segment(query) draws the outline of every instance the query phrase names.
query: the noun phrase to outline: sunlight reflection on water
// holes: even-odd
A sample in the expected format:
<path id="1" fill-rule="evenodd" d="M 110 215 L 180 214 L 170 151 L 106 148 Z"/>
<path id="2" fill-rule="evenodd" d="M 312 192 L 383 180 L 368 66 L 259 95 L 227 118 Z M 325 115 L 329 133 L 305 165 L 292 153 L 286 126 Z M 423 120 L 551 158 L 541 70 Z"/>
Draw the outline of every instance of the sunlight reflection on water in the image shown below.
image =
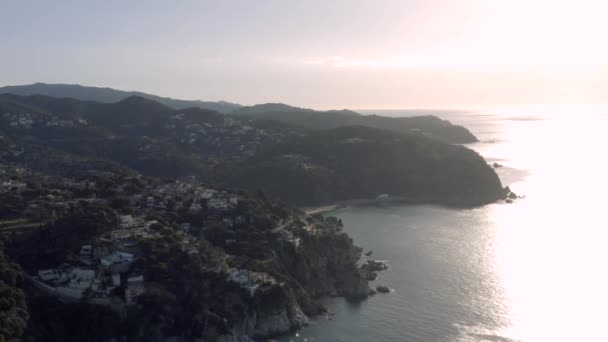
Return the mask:
<path id="1" fill-rule="evenodd" d="M 563 111 L 553 115 L 543 115 L 547 120 L 531 122 L 508 122 L 503 126 L 508 143 L 481 152 L 499 155 L 515 167 L 523 167 L 531 171 L 530 176 L 511 186 L 514 190 L 527 196 L 512 206 L 492 206 L 491 214 L 496 232 L 496 246 L 499 254 L 495 261 L 495 272 L 501 276 L 501 285 L 505 290 L 510 307 L 511 329 L 507 335 L 525 341 L 594 341 L 606 339 L 603 325 L 607 317 L 605 312 L 608 302 L 605 288 L 608 282 L 604 262 L 608 259 L 607 238 L 605 219 L 605 198 L 608 188 L 605 178 L 608 173 L 608 163 L 605 154 L 608 111 L 599 111 L 565 115 Z"/>
<path id="2" fill-rule="evenodd" d="M 457 210 L 425 206 L 412 206 L 388 208 L 348 208 L 337 212 L 357 244 L 375 251 L 374 257 L 391 260 L 391 270 L 381 274 L 378 283 L 391 285 L 397 292 L 384 296 L 377 296 L 354 306 L 340 299 L 328 300 L 329 309 L 337 314 L 330 320 L 318 319 L 310 328 L 303 330 L 298 338 L 291 337 L 283 340 L 337 341 L 608 341 L 604 328 L 608 315 L 604 312 L 608 306 L 608 279 L 605 265 L 608 258 L 608 238 L 604 199 L 608 192 L 608 162 L 604 151 L 608 143 L 608 107 L 561 107 L 492 108 L 481 113 L 443 113 L 442 117 L 470 128 L 482 142 L 470 145 L 490 162 L 498 161 L 505 166 L 497 170 L 504 184 L 525 197 L 512 204 L 498 203 L 470 210 Z"/>

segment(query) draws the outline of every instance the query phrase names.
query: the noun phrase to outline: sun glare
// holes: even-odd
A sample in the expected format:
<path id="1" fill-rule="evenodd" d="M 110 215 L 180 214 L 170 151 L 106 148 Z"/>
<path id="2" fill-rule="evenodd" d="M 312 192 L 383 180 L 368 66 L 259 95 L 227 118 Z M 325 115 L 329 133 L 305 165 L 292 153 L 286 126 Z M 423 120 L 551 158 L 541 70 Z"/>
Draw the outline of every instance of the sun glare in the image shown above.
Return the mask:
<path id="1" fill-rule="evenodd" d="M 490 215 L 495 226 L 497 248 L 495 266 L 506 295 L 511 317 L 510 329 L 506 335 L 521 341 L 596 341 L 603 333 L 604 308 L 608 305 L 608 296 L 605 291 L 608 284 L 603 265 L 608 256 L 605 247 L 608 235 L 603 226 L 605 195 L 608 191 L 608 184 L 601 181 L 608 172 L 608 161 L 603 157 L 605 133 L 608 128 L 608 106 L 557 106 L 541 106 L 511 107 L 486 111 L 500 116 L 510 143 L 503 147 L 489 152 L 506 157 L 510 167 L 534 170 L 524 181 L 509 185 L 516 192 L 527 196 L 515 206 L 493 205 Z"/>

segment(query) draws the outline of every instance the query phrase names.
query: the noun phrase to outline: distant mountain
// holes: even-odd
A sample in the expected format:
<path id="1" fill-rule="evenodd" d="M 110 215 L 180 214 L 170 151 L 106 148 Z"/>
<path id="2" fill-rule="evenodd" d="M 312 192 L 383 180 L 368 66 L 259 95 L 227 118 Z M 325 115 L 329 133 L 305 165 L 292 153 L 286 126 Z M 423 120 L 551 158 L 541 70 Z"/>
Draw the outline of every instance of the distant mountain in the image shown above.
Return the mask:
<path id="1" fill-rule="evenodd" d="M 312 109 L 309 109 L 292 106 L 286 104 L 280 103 L 267 103 L 263 104 L 256 104 L 258 105 L 240 107 L 235 113 L 242 115 L 255 115 L 267 113 L 294 113 L 292 112 L 301 113 L 312 113 L 316 112 Z"/>
<path id="2" fill-rule="evenodd" d="M 393 118 L 374 115 L 365 115 L 349 110 L 339 110 L 319 111 L 311 109 L 296 107 L 280 103 L 270 103 L 246 106 L 225 102 L 211 102 L 180 100 L 148 94 L 136 91 L 123 91 L 110 88 L 92 87 L 77 85 L 36 83 L 29 85 L 24 85 L 0 87 L 0 94 L 11 94 L 23 96 L 40 95 L 63 99 L 67 98 L 104 103 L 116 103 L 134 96 L 154 101 L 172 109 L 198 108 L 211 110 L 225 114 L 230 114 L 248 120 L 254 120 L 259 125 L 277 123 L 289 126 L 293 129 L 308 131 L 314 131 L 349 126 L 362 126 L 430 137 L 448 143 L 459 144 L 477 142 L 476 137 L 465 128 L 431 115 Z"/>
<path id="3" fill-rule="evenodd" d="M 110 88 L 95 87 L 72 84 L 56 84 L 34 83 L 36 84 L 10 86 L 0 87 L 0 94 L 12 94 L 24 96 L 35 95 L 42 95 L 59 98 L 71 98 L 80 100 L 101 102 L 104 103 L 114 103 L 125 99 L 134 95 L 153 100 L 174 109 L 181 109 L 195 107 L 213 110 L 222 113 L 229 113 L 241 107 L 240 105 L 223 101 L 215 102 L 210 102 L 194 100 L 180 100 L 167 97 L 163 97 L 136 91 L 123 91 Z"/>
<path id="4" fill-rule="evenodd" d="M 98 159 L 120 164 L 148 175 L 165 176 L 205 175 L 213 165 L 226 159 L 233 160 L 249 157 L 258 147 L 279 138 L 268 128 L 264 133 L 235 119 L 208 109 L 192 108 L 176 110 L 149 99 L 134 95 L 115 103 L 104 103 L 66 98 L 57 98 L 39 95 L 27 96 L 0 94 L 0 129 L 4 138 L 17 145 L 4 153 L 0 150 L 0 156 L 20 155 L 16 161 L 22 162 L 33 168 L 52 169 L 60 173 L 63 165 L 71 165 L 78 161 L 89 160 L 91 165 Z M 282 127 L 280 134 L 285 131 Z"/>
<path id="5" fill-rule="evenodd" d="M 242 117 L 277 121 L 307 130 L 321 130 L 349 126 L 361 126 L 392 131 L 401 133 L 418 134 L 445 142 L 459 144 L 477 142 L 476 137 L 464 127 L 452 124 L 435 116 L 430 115 L 410 117 L 400 117 L 396 118 L 373 115 L 362 115 L 356 112 L 349 110 L 316 111 L 311 109 L 300 108 L 278 103 L 270 103 L 252 106 L 242 107 L 235 110 L 232 114 Z"/>

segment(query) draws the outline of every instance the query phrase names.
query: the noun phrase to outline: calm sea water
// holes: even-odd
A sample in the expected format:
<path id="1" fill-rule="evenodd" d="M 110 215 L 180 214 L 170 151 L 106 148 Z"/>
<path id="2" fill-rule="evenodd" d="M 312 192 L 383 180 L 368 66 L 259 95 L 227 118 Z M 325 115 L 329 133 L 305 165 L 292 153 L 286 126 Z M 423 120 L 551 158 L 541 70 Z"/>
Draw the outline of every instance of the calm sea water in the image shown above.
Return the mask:
<path id="1" fill-rule="evenodd" d="M 497 170 L 503 182 L 524 197 L 513 204 L 498 203 L 474 209 L 458 210 L 432 206 L 346 208 L 333 213 L 344 221 L 346 230 L 364 250 L 374 250 L 374 258 L 387 260 L 390 266 L 373 285 L 384 284 L 396 289 L 392 294 L 374 296 L 360 303 L 350 303 L 342 299 L 328 299 L 326 303 L 333 315 L 317 318 L 311 326 L 280 341 L 571 341 L 608 341 L 608 223 L 606 199 L 608 195 L 608 108 L 595 106 L 561 107 L 524 107 L 463 112 L 437 112 L 440 116 L 470 129 L 482 142 L 469 145 L 491 162 L 497 161 L 505 166 Z M 383 115 L 413 115 L 407 111 L 373 111 Z"/>

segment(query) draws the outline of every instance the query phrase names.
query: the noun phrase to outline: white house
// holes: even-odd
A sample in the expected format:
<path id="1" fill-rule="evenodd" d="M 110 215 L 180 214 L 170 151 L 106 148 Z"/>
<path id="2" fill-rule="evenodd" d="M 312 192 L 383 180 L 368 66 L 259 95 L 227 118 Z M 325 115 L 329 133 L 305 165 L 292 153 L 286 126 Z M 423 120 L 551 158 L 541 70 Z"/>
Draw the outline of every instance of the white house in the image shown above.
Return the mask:
<path id="1" fill-rule="evenodd" d="M 69 283 L 69 287 L 83 289 L 83 290 L 89 288 L 93 282 L 95 278 L 95 271 L 93 270 L 84 269 L 78 268 L 74 268 L 69 274 L 70 279 Z"/>
<path id="2" fill-rule="evenodd" d="M 123 252 L 115 251 L 113 253 L 101 258 L 101 264 L 106 267 L 107 267 L 118 264 L 125 264 L 133 262 L 135 258 L 133 254 Z"/>
<path id="3" fill-rule="evenodd" d="M 201 194 L 200 198 L 205 200 L 209 200 L 210 199 L 215 195 L 216 191 L 212 189 L 207 189 Z"/>
<path id="4" fill-rule="evenodd" d="M 2 187 L 6 188 L 7 189 L 16 189 L 19 191 L 20 191 L 24 190 L 27 186 L 27 184 L 23 182 L 10 180 L 2 183 Z"/>
<path id="5" fill-rule="evenodd" d="M 265 273 L 248 271 L 249 270 L 231 269 L 228 272 L 227 280 L 238 284 L 244 289 L 248 291 L 249 294 L 252 298 L 255 294 L 255 292 L 261 284 L 275 284 L 276 282 L 273 278 Z"/>
<path id="6" fill-rule="evenodd" d="M 218 211 L 225 211 L 229 210 L 227 201 L 223 199 L 214 198 L 210 198 L 207 203 L 208 209 Z"/>
<path id="7" fill-rule="evenodd" d="M 91 270 L 76 268 L 66 273 L 70 281 L 65 284 L 55 288 L 57 294 L 65 298 L 78 299 L 82 298 L 83 294 L 87 289 L 91 288 L 95 280 L 95 272 Z"/>
<path id="8" fill-rule="evenodd" d="M 46 282 L 58 280 L 61 276 L 61 272 L 55 269 L 47 269 L 43 270 L 39 270 L 38 272 L 38 276 L 41 280 Z"/>
<path id="9" fill-rule="evenodd" d="M 195 201 L 190 205 L 189 210 L 191 212 L 196 212 L 201 210 L 202 208 L 201 204 L 197 201 Z"/>
<path id="10" fill-rule="evenodd" d="M 236 206 L 237 205 L 239 200 L 238 196 L 234 196 L 234 195 L 229 197 L 229 203 L 234 206 Z"/>
<path id="11" fill-rule="evenodd" d="M 90 245 L 83 245 L 80 250 L 80 255 L 84 257 L 90 257 L 92 253 L 92 246 Z"/>
<path id="12" fill-rule="evenodd" d="M 132 230 L 115 230 L 111 232 L 111 237 L 112 241 L 113 241 L 120 244 L 124 246 L 129 246 L 137 244 L 135 239 L 136 235 L 134 231 Z"/>
<path id="13" fill-rule="evenodd" d="M 135 218 L 134 219 L 132 215 L 123 215 L 119 216 L 119 224 L 121 228 L 131 228 L 136 226 L 137 224 Z"/>

